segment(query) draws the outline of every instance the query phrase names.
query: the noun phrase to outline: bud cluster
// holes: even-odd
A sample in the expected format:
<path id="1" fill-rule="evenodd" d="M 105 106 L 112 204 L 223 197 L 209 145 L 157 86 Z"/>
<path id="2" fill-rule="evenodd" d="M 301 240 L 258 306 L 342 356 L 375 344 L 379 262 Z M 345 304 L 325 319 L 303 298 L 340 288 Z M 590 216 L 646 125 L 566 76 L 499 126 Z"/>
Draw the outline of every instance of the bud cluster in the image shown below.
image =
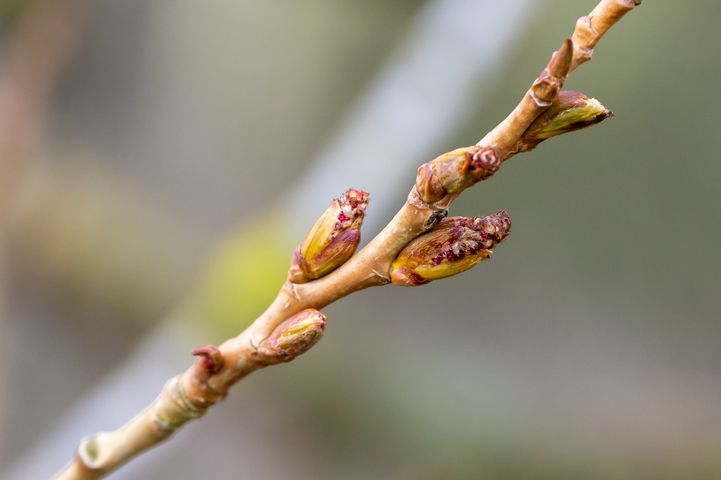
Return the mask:
<path id="1" fill-rule="evenodd" d="M 493 175 L 500 167 L 501 159 L 494 148 L 477 146 L 460 148 L 444 154 L 420 166 L 418 170 L 416 189 L 421 199 L 427 203 L 435 203 L 450 194 L 458 194 L 472 185 Z"/>
<path id="2" fill-rule="evenodd" d="M 509 235 L 511 223 L 509 215 L 504 211 L 500 211 L 495 214 L 484 217 L 450 217 L 443 220 L 431 230 L 410 242 L 399 254 L 392 264 L 390 272 L 392 284 L 404 286 L 414 286 L 424 284 L 434 280 L 457 274 L 469 269 L 479 262 L 491 256 L 491 248 Z"/>
<path id="3" fill-rule="evenodd" d="M 296 249 L 291 260 L 291 266 L 289 272 L 289 280 L 295 283 L 304 283 L 321 277 L 329 273 L 341 265 L 352 256 L 360 242 L 360 231 L 368 201 L 369 193 L 360 190 L 349 189 L 338 198 L 332 200 L 330 205 L 323 214 L 316 222 L 301 244 Z"/>

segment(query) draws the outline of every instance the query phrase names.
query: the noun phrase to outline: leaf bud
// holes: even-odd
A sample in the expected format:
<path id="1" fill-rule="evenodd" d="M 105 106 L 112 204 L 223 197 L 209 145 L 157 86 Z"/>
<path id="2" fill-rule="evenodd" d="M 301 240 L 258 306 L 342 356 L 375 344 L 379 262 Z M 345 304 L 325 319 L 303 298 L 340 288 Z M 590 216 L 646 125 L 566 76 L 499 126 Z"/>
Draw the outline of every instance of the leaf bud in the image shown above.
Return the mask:
<path id="1" fill-rule="evenodd" d="M 304 283 L 321 277 L 329 273 L 341 265 L 352 256 L 360 242 L 360 231 L 368 201 L 369 194 L 361 190 L 349 189 L 338 198 L 332 200 L 329 206 L 323 214 L 316 222 L 301 244 L 296 249 L 291 260 L 291 266 L 289 272 L 290 281 L 296 283 Z"/>
<path id="2" fill-rule="evenodd" d="M 496 150 L 492 148 L 475 145 L 475 146 L 460 148 L 446 153 L 419 167 L 416 184 L 416 189 L 420 197 L 427 203 L 435 203 L 450 194 L 458 194 L 472 185 L 493 175 L 500 168 L 501 160 Z"/>
<path id="3" fill-rule="evenodd" d="M 491 256 L 492 247 L 509 235 L 511 223 L 509 215 L 504 211 L 500 211 L 495 214 L 484 217 L 450 217 L 443 220 L 427 233 L 421 235 L 409 243 L 399 254 L 392 264 L 390 273 L 391 281 L 394 285 L 409 286 L 421 285 L 431 281 L 457 274 L 469 269 L 479 262 Z"/>
<path id="4" fill-rule="evenodd" d="M 319 341 L 323 334 L 326 324 L 326 316 L 316 309 L 309 308 L 300 312 L 278 325 L 269 336 L 259 345 L 255 354 L 256 359 L 265 365 L 269 365 L 292 360 L 308 350 Z"/>
<path id="5" fill-rule="evenodd" d="M 594 125 L 611 116 L 612 112 L 604 107 L 598 100 L 588 97 L 582 93 L 571 91 L 561 91 L 548 109 L 543 112 L 526 130 L 516 146 L 515 152 L 523 152 L 533 149 L 544 140 L 565 133 L 574 131 Z"/>

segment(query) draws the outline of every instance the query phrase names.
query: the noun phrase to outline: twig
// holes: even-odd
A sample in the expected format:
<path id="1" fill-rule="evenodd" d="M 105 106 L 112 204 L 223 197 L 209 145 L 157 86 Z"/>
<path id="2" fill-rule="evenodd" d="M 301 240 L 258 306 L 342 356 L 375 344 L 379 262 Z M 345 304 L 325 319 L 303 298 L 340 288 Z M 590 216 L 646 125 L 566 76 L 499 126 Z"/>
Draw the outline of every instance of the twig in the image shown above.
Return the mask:
<path id="1" fill-rule="evenodd" d="M 318 309 L 357 290 L 384 284 L 416 285 L 461 272 L 490 255 L 491 247 L 509 234 L 510 220 L 504 212 L 481 218 L 444 218 L 451 203 L 465 189 L 495 173 L 503 161 L 518 151 L 527 151 L 545 138 L 594 124 L 611 114 L 596 101 L 574 92 L 572 101 L 558 95 L 568 74 L 591 56 L 589 52 L 608 28 L 641 1 L 602 0 L 590 15 L 579 20 L 572 38 L 566 40 L 511 114 L 476 145 L 449 152 L 421 166 L 414 186 L 402 208 L 384 229 L 364 248 L 353 256 L 366 201 L 364 192 L 351 190 L 332 203 L 294 255 L 289 277 L 268 309 L 242 333 L 217 347 L 207 346 L 193 351 L 201 357 L 187 371 L 169 381 L 154 402 L 144 411 L 119 430 L 93 435 L 82 441 L 73 460 L 55 478 L 64 479 L 92 479 L 101 477 L 141 452 L 166 438 L 187 421 L 200 416 L 212 405 L 225 397 L 233 384 L 255 369 L 295 358 L 313 345 L 321 336 L 325 322 Z M 337 266 L 331 273 L 319 276 Z"/>

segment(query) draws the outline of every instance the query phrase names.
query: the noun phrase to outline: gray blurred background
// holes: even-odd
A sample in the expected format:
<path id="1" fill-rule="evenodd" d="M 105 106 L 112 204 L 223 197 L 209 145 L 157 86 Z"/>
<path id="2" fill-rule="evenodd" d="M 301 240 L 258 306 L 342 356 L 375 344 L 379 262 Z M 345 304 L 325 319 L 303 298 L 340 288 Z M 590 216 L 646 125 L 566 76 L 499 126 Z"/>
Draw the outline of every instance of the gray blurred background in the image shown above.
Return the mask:
<path id="1" fill-rule="evenodd" d="M 70 458 L 81 435 L 116 428 L 159 392 L 163 380 L 191 363 L 190 348 L 236 334 L 259 313 L 281 283 L 291 250 L 332 196 L 349 187 L 369 189 L 372 203 L 363 238 L 369 240 L 404 201 L 418 165 L 451 148 L 473 144 L 508 113 L 578 18 L 595 6 L 594 0 L 493 1 L 453 0 L 156 1 L 4 0 L 0 1 L 0 385 L 0 479 L 45 478 Z M 463 194 L 452 214 L 486 214 L 506 208 L 513 218 L 513 232 L 490 260 L 467 273 L 419 288 L 379 288 L 361 292 L 324 309 L 330 320 L 325 339 L 297 362 L 254 374 L 236 386 L 226 401 L 112 478 L 185 478 L 410 479 L 721 479 L 721 167 L 716 150 L 719 136 L 720 2 L 646 2 L 614 27 L 565 86 L 599 99 L 617 115 L 597 127 L 555 139 L 508 162 L 496 176 Z"/>

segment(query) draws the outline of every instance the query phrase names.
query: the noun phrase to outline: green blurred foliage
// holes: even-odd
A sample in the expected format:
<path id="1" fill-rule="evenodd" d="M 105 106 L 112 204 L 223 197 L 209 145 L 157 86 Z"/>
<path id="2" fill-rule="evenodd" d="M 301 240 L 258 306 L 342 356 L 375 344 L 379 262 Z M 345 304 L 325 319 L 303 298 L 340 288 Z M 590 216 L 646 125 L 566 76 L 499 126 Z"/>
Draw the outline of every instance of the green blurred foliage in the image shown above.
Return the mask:
<path id="1" fill-rule="evenodd" d="M 2 34 L 4 29 L 12 25 L 22 10 L 29 2 L 28 0 L 3 0 L 0 4 L 0 34 Z"/>
<path id="2" fill-rule="evenodd" d="M 245 224 L 222 240 L 214 250 L 199 283 L 194 292 L 190 294 L 186 313 L 193 322 L 199 322 L 212 332 L 213 339 L 217 342 L 236 335 L 260 315 L 273 299 L 285 279 L 290 260 L 287 223 L 282 213 L 268 212 L 263 216 Z"/>

